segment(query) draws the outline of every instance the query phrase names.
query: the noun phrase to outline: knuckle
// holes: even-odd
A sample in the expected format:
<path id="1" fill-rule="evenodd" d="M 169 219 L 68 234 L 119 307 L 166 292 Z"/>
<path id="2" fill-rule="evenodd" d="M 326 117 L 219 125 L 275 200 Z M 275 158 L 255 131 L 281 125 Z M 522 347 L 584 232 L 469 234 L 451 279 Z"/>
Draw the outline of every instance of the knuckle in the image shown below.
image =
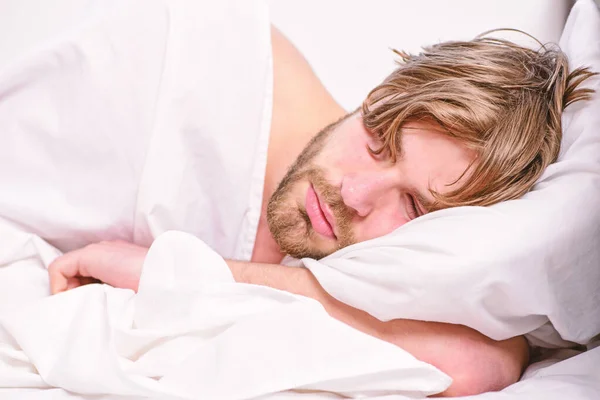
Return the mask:
<path id="1" fill-rule="evenodd" d="M 49 264 L 48 269 L 49 271 L 53 271 L 59 268 L 62 262 L 64 256 L 61 255 L 55 259 Z"/>
<path id="2" fill-rule="evenodd" d="M 116 239 L 114 240 L 103 240 L 89 245 L 87 246 L 102 247 L 121 246 L 129 244 L 128 243 L 128 242 L 124 240 L 120 239 Z"/>

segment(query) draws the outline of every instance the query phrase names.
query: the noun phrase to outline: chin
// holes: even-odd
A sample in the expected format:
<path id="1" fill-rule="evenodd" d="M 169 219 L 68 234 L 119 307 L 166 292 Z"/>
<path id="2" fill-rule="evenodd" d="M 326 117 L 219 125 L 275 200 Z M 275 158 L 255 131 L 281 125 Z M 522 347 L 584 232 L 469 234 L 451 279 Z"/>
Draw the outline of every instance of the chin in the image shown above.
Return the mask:
<path id="1" fill-rule="evenodd" d="M 278 190 L 270 200 L 267 209 L 267 221 L 272 235 L 282 252 L 297 259 L 304 258 L 320 259 L 334 252 L 339 248 L 337 240 L 322 236 L 314 231 L 309 218 L 304 208 L 304 200 L 310 184 L 308 180 L 304 179 L 293 182 L 289 182 L 282 190 Z"/>
<path id="2" fill-rule="evenodd" d="M 331 239 L 321 238 L 318 234 L 311 232 L 309 236 L 304 236 L 304 240 L 300 242 L 288 243 L 290 250 L 285 252 L 296 259 L 304 258 L 321 259 L 335 252 L 338 248 L 337 244 Z"/>

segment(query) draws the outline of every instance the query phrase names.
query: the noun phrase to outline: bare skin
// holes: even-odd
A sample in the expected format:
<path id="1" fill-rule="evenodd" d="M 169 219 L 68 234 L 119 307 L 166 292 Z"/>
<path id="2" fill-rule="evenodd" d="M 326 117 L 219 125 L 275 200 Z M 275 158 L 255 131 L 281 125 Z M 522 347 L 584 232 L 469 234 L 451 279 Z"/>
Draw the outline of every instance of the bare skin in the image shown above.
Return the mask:
<path id="1" fill-rule="evenodd" d="M 274 62 L 274 104 L 262 209 L 254 250 L 251 262 L 227 261 L 236 281 L 263 285 L 314 298 L 322 304 L 331 316 L 359 330 L 399 346 L 419 359 L 437 367 L 453 378 L 453 383 L 443 396 L 463 396 L 501 389 L 517 381 L 528 361 L 528 348 L 523 336 L 503 341 L 494 341 L 465 326 L 400 319 L 387 322 L 380 321 L 366 313 L 343 304 L 329 295 L 308 270 L 279 265 L 284 255 L 271 234 L 266 219 L 267 202 L 287 170 L 316 132 L 346 114 L 323 87 L 299 52 L 277 30 L 272 30 Z M 118 242 L 106 242 L 91 245 L 58 258 L 49 268 L 52 292 L 57 293 L 90 282 L 91 277 L 112 285 L 136 290 L 147 249 L 135 245 Z M 370 232 L 367 217 L 356 221 L 362 232 Z M 366 204 L 362 198 L 354 205 L 357 210 Z M 384 234 L 388 232 L 372 232 L 370 236 Z M 355 137 L 362 138 L 360 131 Z"/>
<path id="2" fill-rule="evenodd" d="M 346 112 L 331 96 L 323 86 L 299 51 L 276 29 L 272 28 L 272 38 L 274 73 L 273 108 L 267 160 L 267 169 L 264 186 L 262 207 L 252 259 L 253 262 L 278 264 L 285 255 L 274 240 L 267 224 L 266 215 L 267 202 L 287 170 L 316 132 L 325 126 L 344 116 Z"/>

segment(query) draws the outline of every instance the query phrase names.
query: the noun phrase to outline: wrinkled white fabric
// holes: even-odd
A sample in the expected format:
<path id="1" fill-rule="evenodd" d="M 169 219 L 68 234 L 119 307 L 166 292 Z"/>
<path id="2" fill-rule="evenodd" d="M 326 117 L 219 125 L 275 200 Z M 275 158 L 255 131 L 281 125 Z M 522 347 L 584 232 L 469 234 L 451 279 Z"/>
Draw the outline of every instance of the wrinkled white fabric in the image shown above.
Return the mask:
<path id="1" fill-rule="evenodd" d="M 195 234 L 224 256 L 247 259 L 251 253 L 259 208 L 271 105 L 271 69 L 267 14 L 263 3 L 250 1 L 106 1 L 77 26 L 0 72 L 0 184 L 0 214 L 13 222 L 0 225 L 0 396 L 12 399 L 109 398 L 337 398 L 336 393 L 352 396 L 391 394 L 398 400 L 443 390 L 449 382 L 446 376 L 395 347 L 362 334 L 328 317 L 317 302 L 268 288 L 234 284 L 221 259 L 198 240 L 183 234 L 167 234 L 155 243 L 144 270 L 139 294 L 96 284 L 49 298 L 45 266 L 58 252 L 24 229 L 39 234 L 64 250 L 106 238 L 122 238 L 146 244 L 163 231 L 175 228 Z M 334 295 L 384 318 L 408 316 L 469 324 L 496 338 L 537 329 L 532 337 L 549 346 L 556 329 L 567 339 L 584 342 L 597 331 L 597 269 L 597 208 L 587 202 L 597 198 L 597 135 L 598 117 L 582 104 L 565 115 L 566 136 L 560 163 L 550 169 L 532 194 L 513 204 L 529 204 L 518 216 L 503 208 L 447 210 L 409 224 L 401 242 L 394 236 L 338 253 L 346 261 L 327 261 L 310 267 Z M 597 369 L 600 357 L 597 349 L 531 373 L 526 380 L 498 394 L 485 394 L 480 399 L 596 399 L 599 394 Z M 562 40 L 573 64 L 597 62 L 598 17 L 590 1 L 579 1 Z M 563 202 L 552 209 L 545 205 L 549 194 Z M 576 172 L 572 185 L 554 186 Z M 577 212 L 587 208 L 586 220 Z"/>
<path id="2" fill-rule="evenodd" d="M 447 376 L 396 347 L 361 333 L 329 317 L 318 303 L 310 299 L 265 287 L 234 283 L 224 260 L 197 238 L 181 232 L 166 232 L 154 242 L 144 266 L 139 293 L 102 285 L 90 285 L 55 296 L 48 297 L 48 279 L 44 266 L 59 253 L 37 237 L 0 222 L 0 239 L 4 245 L 0 253 L 0 397 L 18 400 L 37 399 L 128 399 L 157 398 L 171 400 L 207 398 L 224 399 L 336 399 L 340 395 L 382 400 L 408 400 L 443 390 L 451 382 Z M 565 399 L 594 400 L 600 395 L 600 347 L 561 362 L 561 355 L 530 367 L 523 380 L 501 392 L 469 397 L 480 400 L 561 400 Z"/>
<path id="3" fill-rule="evenodd" d="M 549 166 L 534 188 L 521 199 L 502 203 L 488 208 L 467 207 L 443 210 L 412 221 L 387 236 L 348 247 L 320 261 L 306 259 L 302 262 L 312 271 L 327 291 L 340 300 L 366 311 L 383 320 L 398 318 L 421 319 L 463 324 L 474 328 L 495 339 L 503 339 L 526 333 L 534 344 L 548 347 L 568 345 L 564 340 L 585 344 L 600 333 L 600 159 L 600 94 L 596 93 L 591 101 L 571 105 L 563 115 L 563 140 L 559 161 Z M 600 13 L 592 0 L 580 0 L 574 6 L 561 39 L 561 46 L 568 56 L 571 68 L 586 66 L 600 72 Z M 584 85 L 600 92 L 600 79 L 596 77 Z"/>
<path id="4" fill-rule="evenodd" d="M 199 1 L 141 0 L 97 1 L 81 21 L 0 70 L 0 215 L 65 251 L 104 239 L 122 239 L 149 246 L 155 236 L 171 228 L 188 232 L 200 237 L 223 256 L 245 260 L 251 257 L 261 205 L 272 100 L 272 68 L 268 9 L 260 0 Z"/>
<path id="5" fill-rule="evenodd" d="M 294 389 L 312 393 L 314 399 L 332 393 L 353 397 L 396 393 L 419 397 L 445 390 L 451 381 L 449 377 L 397 347 L 357 331 L 328 316 L 320 304 L 310 299 L 266 287 L 234 283 L 225 261 L 200 240 L 186 233 L 168 232 L 160 236 L 152 245 L 145 263 L 138 293 L 102 285 L 89 285 L 55 296 L 48 296 L 48 282 L 44 264 L 56 255 L 56 251 L 37 237 L 0 225 L 0 239 L 5 245 L 0 257 L 0 298 L 0 389 L 12 399 L 28 398 L 28 389 L 63 389 L 81 397 L 100 395 L 190 399 L 194 398 L 243 399 L 266 396 Z"/>
<path id="6" fill-rule="evenodd" d="M 210 1 L 127 0 L 102 3 L 81 23 L 0 72 L 0 215 L 65 251 L 98 240 L 119 238 L 147 245 L 160 233 L 172 229 L 193 233 L 224 257 L 246 260 L 251 256 L 261 204 L 271 107 L 272 72 L 268 17 L 265 5 L 259 1 Z M 534 344 L 547 346 L 566 345 L 565 340 L 585 343 L 600 332 L 599 258 L 600 209 L 596 205 L 600 189 L 600 153 L 598 95 L 592 102 L 571 106 L 564 116 L 565 135 L 560 161 L 549 168 L 533 191 L 522 199 L 487 208 L 462 208 L 437 212 L 406 225 L 389 236 L 347 248 L 320 262 L 304 260 L 326 289 L 337 298 L 382 319 L 411 318 L 467 324 L 496 339 L 532 332 L 529 337 Z M 573 65 L 599 63 L 599 14 L 591 0 L 581 0 L 574 8 L 561 42 Z"/>
<path id="7" fill-rule="evenodd" d="M 600 347 L 585 353 L 580 354 L 564 360 L 561 355 L 555 359 L 543 362 L 543 367 L 535 364 L 530 367 L 531 373 L 527 372 L 521 381 L 499 392 L 484 393 L 476 396 L 458 397 L 454 399 L 488 400 L 595 400 L 600 398 L 600 355 Z M 406 396 L 396 395 L 377 397 L 371 400 L 407 400 Z"/>

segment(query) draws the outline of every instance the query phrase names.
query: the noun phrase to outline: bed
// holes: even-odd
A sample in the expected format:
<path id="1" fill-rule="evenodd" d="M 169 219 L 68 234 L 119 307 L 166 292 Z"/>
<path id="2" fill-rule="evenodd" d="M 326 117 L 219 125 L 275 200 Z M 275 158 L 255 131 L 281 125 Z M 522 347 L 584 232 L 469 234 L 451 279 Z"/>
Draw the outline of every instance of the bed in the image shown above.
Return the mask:
<path id="1" fill-rule="evenodd" d="M 355 397 L 392 400 L 418 398 L 441 391 L 448 385 L 448 377 L 397 348 L 364 335 L 328 317 L 319 304 L 303 298 L 268 289 L 234 285 L 220 257 L 191 235 L 166 232 L 153 245 L 139 294 L 94 284 L 62 295 L 48 298 L 46 266 L 59 253 L 53 246 L 8 221 L 0 220 L 0 266 L 0 394 L 12 398 L 200 398 L 263 399 Z M 268 0 L 272 22 L 298 46 L 337 101 L 349 111 L 358 106 L 365 94 L 394 68 L 391 47 L 416 52 L 421 45 L 451 39 L 468 39 L 488 29 L 510 27 L 529 32 L 543 42 L 558 42 L 573 4 L 567 0 L 522 2 L 518 0 L 481 2 L 476 0 L 403 2 L 391 0 L 368 2 Z M 520 382 L 502 391 L 472 397 L 479 400 L 507 399 L 582 400 L 600 399 L 600 348 L 594 340 L 578 349 L 549 351 L 528 369 Z M 11 40 L 0 40 L 0 74 L 4 72 L 66 26 L 75 27 L 96 8 L 107 7 L 108 2 L 57 0 L 51 3 L 34 0 L 8 0 L 0 17 L 0 36 Z M 345 351 L 348 347 L 362 350 L 350 355 Z M 209 282 L 198 287 L 189 282 Z M 201 271 L 194 267 L 200 263 L 206 266 Z M 245 338 L 259 338 L 245 343 Z M 525 40 L 517 34 L 514 40 Z"/>

